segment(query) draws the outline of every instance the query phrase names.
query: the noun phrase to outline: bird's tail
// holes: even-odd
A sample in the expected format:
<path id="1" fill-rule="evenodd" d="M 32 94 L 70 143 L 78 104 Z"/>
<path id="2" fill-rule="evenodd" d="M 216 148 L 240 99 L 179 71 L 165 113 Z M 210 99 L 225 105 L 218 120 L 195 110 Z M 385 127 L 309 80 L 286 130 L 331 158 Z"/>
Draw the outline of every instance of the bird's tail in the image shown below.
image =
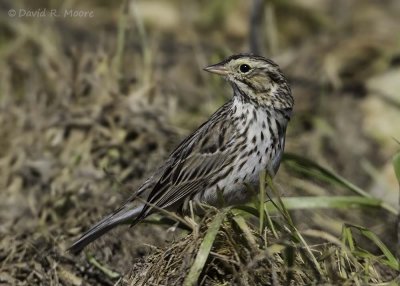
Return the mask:
<path id="1" fill-rule="evenodd" d="M 98 238 L 118 225 L 129 222 L 133 222 L 133 219 L 137 217 L 141 212 L 144 206 L 140 206 L 132 209 L 126 206 L 121 208 L 121 209 L 106 217 L 99 222 L 93 226 L 87 231 L 75 242 L 69 247 L 68 251 L 74 253 L 78 253 L 85 247 L 90 243 Z"/>

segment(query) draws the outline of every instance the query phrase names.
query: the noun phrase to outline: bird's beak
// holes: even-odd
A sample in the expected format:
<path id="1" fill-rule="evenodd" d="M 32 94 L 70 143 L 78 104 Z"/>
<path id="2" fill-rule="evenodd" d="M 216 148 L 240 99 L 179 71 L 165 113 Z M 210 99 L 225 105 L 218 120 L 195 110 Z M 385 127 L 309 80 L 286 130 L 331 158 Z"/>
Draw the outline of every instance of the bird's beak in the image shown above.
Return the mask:
<path id="1" fill-rule="evenodd" d="M 213 73 L 224 76 L 228 75 L 228 71 L 226 67 L 222 64 L 220 63 L 218 64 L 211 65 L 209 66 L 204 68 L 205 71 Z"/>

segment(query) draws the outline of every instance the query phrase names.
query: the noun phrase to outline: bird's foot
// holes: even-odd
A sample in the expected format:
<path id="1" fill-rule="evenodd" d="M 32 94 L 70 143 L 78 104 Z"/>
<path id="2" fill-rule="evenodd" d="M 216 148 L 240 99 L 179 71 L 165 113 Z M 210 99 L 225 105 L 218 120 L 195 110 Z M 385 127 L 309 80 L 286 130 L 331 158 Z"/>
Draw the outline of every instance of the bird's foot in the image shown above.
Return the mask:
<path id="1" fill-rule="evenodd" d="M 193 233 L 194 236 L 197 237 L 199 233 L 199 225 L 194 219 L 194 217 L 188 216 L 184 216 L 183 218 L 192 229 Z"/>

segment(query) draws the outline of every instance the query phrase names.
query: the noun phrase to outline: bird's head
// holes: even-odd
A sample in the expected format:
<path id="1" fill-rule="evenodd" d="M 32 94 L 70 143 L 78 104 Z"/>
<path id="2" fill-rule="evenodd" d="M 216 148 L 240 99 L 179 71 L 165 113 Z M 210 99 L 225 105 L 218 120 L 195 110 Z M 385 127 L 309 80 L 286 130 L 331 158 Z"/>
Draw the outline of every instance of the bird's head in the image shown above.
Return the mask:
<path id="1" fill-rule="evenodd" d="M 291 91 L 286 79 L 282 72 L 280 71 L 279 66 L 270 60 L 260 56 L 245 54 L 239 54 L 232 56 L 217 64 L 215 64 L 207 67 L 203 70 L 223 76 L 230 82 L 234 89 L 234 94 L 244 100 L 248 100 L 259 105 L 281 109 L 292 108 L 294 101 L 291 95 Z"/>

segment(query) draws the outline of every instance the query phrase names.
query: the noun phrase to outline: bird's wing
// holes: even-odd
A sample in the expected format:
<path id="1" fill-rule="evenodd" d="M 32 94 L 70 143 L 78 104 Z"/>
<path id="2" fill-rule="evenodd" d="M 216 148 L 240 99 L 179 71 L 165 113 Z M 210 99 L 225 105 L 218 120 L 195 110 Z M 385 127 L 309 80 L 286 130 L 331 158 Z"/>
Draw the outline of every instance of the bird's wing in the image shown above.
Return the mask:
<path id="1" fill-rule="evenodd" d="M 152 209 L 150 205 L 154 205 L 160 208 L 167 208 L 174 205 L 189 196 L 203 190 L 209 184 L 219 176 L 226 166 L 233 163 L 235 158 L 233 150 L 236 145 L 237 137 L 236 127 L 227 119 L 229 112 L 228 108 L 225 106 L 218 111 L 204 124 L 190 136 L 179 145 L 176 150 L 172 153 L 167 161 L 162 173 L 157 182 L 154 186 L 147 199 L 149 204 L 144 207 L 142 213 L 138 216 L 137 221 L 149 215 Z"/>

